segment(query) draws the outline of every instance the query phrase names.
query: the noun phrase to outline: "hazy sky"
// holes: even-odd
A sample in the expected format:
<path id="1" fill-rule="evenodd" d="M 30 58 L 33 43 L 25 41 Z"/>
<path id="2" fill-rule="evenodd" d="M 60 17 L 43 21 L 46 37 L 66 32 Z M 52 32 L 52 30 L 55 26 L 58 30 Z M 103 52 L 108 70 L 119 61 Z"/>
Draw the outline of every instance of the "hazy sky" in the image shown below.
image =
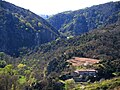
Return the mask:
<path id="1" fill-rule="evenodd" d="M 93 5 L 96 5 L 112 1 L 120 1 L 118 0 L 4 0 L 10 2 L 18 6 L 22 7 L 26 9 L 28 9 L 37 14 L 45 14 L 49 15 L 54 14 L 65 11 L 72 10 L 77 10 L 82 8 L 89 7 Z"/>

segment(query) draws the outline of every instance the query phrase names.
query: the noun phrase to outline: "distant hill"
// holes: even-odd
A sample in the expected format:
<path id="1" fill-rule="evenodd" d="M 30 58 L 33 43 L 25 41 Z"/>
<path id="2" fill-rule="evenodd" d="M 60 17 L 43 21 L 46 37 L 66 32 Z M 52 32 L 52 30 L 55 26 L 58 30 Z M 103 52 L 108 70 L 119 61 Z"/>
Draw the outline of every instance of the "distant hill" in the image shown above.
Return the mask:
<path id="1" fill-rule="evenodd" d="M 54 40 L 58 37 L 59 34 L 57 30 L 53 27 L 45 20 L 39 16 L 35 14 L 28 10 L 21 8 L 10 3 L 4 1 L 0 1 L 0 51 L 4 52 L 11 55 L 18 55 L 21 50 L 27 48 L 32 48 L 41 44 Z"/>
<path id="2" fill-rule="evenodd" d="M 48 15 L 40 14 L 39 16 L 45 19 L 47 19 L 51 16 Z"/>
<path id="3" fill-rule="evenodd" d="M 98 28 L 114 23 L 120 19 L 120 3 L 119 1 L 117 2 L 111 2 L 104 4 L 93 6 L 88 8 L 82 9 L 75 11 L 69 11 L 61 13 L 54 15 L 47 20 L 52 24 L 50 25 L 54 26 L 62 35 L 66 36 L 70 36 L 73 35 L 71 36 L 79 35 L 94 29 Z"/>

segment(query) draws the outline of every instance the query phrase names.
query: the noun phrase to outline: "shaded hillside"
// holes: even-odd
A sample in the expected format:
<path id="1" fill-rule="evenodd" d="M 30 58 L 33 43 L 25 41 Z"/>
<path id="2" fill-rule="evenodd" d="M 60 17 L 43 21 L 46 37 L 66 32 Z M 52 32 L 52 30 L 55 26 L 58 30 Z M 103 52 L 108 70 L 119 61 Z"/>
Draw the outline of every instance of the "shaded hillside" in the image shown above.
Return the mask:
<path id="1" fill-rule="evenodd" d="M 10 3 L 4 1 L 0 1 L 0 51 L 4 52 L 11 55 L 15 55 L 19 54 L 19 51 L 23 48 L 31 48 L 50 41 L 53 40 L 55 40 L 58 36 L 59 34 L 57 30 L 53 28 L 50 24 L 40 17 L 28 10 L 26 10 L 22 8 L 16 6 Z"/>
<path id="2" fill-rule="evenodd" d="M 54 15 L 47 20 L 52 24 L 50 25 L 53 25 L 62 35 L 66 36 L 69 36 L 74 35 L 72 36 L 83 34 L 81 33 L 89 32 L 87 31 L 91 30 L 114 23 L 119 20 L 120 16 L 120 2 L 112 2 L 108 3 L 95 6 L 90 7 L 88 8 L 82 9 L 75 11 L 69 11 L 61 13 Z"/>

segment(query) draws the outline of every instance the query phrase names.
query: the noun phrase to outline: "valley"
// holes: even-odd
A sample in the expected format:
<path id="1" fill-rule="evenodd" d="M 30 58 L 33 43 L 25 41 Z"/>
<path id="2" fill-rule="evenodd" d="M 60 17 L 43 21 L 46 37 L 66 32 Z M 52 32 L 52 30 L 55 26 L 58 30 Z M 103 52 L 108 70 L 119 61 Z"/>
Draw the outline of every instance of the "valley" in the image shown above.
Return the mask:
<path id="1" fill-rule="evenodd" d="M 74 11 L 70 11 L 59 13 L 55 15 L 48 17 L 46 20 L 32 12 L 23 8 L 17 6 L 8 2 L 0 0 L 0 5 L 0 90 L 119 90 L 120 88 L 120 1 L 107 3 L 94 6 L 87 8 Z"/>

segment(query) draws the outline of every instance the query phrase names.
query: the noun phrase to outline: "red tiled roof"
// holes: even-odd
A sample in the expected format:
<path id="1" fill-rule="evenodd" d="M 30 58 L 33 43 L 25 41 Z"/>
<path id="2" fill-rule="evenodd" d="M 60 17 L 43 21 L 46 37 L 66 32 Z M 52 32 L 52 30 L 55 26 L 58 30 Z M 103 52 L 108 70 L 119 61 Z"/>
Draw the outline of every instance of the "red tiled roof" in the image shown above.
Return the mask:
<path id="1" fill-rule="evenodd" d="M 73 66 L 77 66 L 84 65 L 86 63 L 89 65 L 96 64 L 94 63 L 99 63 L 100 60 L 88 58 L 84 58 L 76 57 L 71 58 L 73 59 L 67 60 L 70 64 L 71 62 Z"/>
<path id="2" fill-rule="evenodd" d="M 91 69 L 84 69 L 82 70 L 77 70 L 74 72 L 82 72 L 91 71 L 92 72 L 97 70 Z"/>

